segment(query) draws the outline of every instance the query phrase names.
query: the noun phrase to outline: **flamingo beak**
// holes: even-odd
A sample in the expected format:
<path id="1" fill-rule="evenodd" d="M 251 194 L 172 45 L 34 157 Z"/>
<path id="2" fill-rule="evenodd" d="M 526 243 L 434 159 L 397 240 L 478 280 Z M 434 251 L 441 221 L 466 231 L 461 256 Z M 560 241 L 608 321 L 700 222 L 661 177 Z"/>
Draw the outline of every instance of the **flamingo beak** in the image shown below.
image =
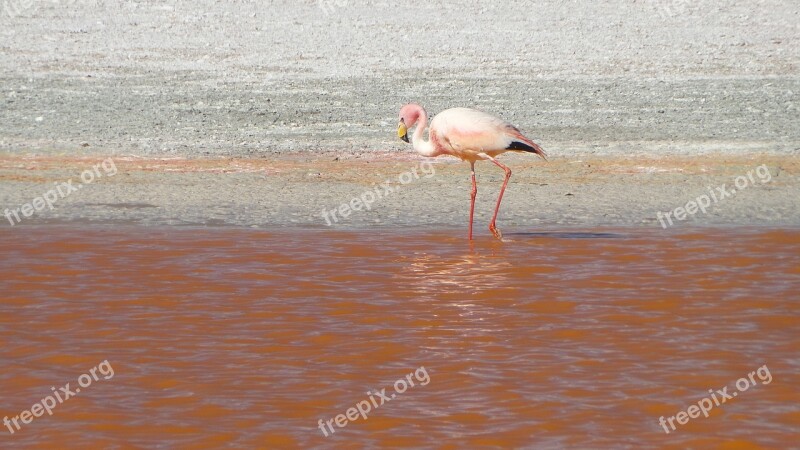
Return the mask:
<path id="1" fill-rule="evenodd" d="M 401 120 L 398 127 L 398 137 L 407 143 L 409 143 L 409 139 L 407 133 L 407 128 L 403 120 L 401 118 Z"/>

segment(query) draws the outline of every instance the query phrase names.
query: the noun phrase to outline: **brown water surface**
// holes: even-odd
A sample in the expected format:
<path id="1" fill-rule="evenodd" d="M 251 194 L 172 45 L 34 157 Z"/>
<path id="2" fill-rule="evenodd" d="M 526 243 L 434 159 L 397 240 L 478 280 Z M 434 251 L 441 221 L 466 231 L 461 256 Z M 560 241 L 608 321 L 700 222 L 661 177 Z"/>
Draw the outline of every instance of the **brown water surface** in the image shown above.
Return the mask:
<path id="1" fill-rule="evenodd" d="M 510 235 L 511 242 L 499 243 L 484 237 L 470 246 L 462 236 L 433 231 L 383 229 L 355 232 L 175 228 L 22 226 L 0 228 L 0 393 L 0 417 L 17 415 L 68 382 L 75 389 L 80 375 L 107 359 L 115 375 L 101 379 L 14 433 L 0 427 L 0 447 L 95 448 L 116 446 L 200 448 L 226 446 L 258 448 L 329 446 L 348 448 L 390 446 L 461 448 L 480 447 L 672 447 L 783 448 L 800 443 L 800 230 L 739 229 L 675 231 L 629 229 L 580 232 L 570 230 Z M 772 381 L 760 380 L 738 396 L 666 434 L 658 423 L 726 386 L 733 392 L 736 380 L 767 364 Z M 423 365 L 429 378 L 358 419 L 325 438 L 317 423 L 335 418 L 382 388 L 394 393 L 393 383 Z"/>

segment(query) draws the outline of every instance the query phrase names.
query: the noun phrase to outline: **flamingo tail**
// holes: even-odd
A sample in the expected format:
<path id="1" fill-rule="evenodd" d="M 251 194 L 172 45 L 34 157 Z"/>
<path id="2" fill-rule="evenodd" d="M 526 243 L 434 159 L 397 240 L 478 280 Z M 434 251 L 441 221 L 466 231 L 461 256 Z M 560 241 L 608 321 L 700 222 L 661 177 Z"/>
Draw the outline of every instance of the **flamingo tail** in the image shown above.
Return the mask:
<path id="1" fill-rule="evenodd" d="M 513 139 L 510 145 L 505 149 L 510 150 L 523 151 L 537 154 L 545 160 L 547 160 L 547 156 L 543 149 L 537 144 L 523 135 L 517 128 L 510 127 L 509 132 Z"/>

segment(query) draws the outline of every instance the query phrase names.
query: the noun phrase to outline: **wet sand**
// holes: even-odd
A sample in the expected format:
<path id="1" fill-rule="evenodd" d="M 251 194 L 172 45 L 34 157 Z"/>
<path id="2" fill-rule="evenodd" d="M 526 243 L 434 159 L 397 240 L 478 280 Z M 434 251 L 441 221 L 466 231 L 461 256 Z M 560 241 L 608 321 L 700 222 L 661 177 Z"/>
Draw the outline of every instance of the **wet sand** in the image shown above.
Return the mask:
<path id="1" fill-rule="evenodd" d="M 0 155 L 0 193 L 6 208 L 18 208 L 69 179 L 80 185 L 83 172 L 111 157 L 114 162 L 114 176 L 102 176 L 42 210 L 19 220 L 0 217 L 3 226 L 23 227 L 44 223 L 87 222 L 153 225 L 232 225 L 258 228 L 295 227 L 354 229 L 372 232 L 383 227 L 412 226 L 421 231 L 446 225 L 458 236 L 466 233 L 469 203 L 469 165 L 453 158 L 423 159 L 410 152 L 375 155 L 330 152 L 319 154 L 287 153 L 266 158 L 148 158 L 128 155 L 83 157 Z M 525 154 L 500 157 L 514 172 L 499 215 L 500 228 L 510 231 L 558 231 L 560 227 L 637 226 L 662 230 L 662 223 L 675 228 L 703 226 L 800 226 L 800 158 L 768 153 L 744 155 L 716 154 L 689 156 L 633 156 L 551 155 L 549 163 Z M 479 163 L 476 229 L 485 234 L 502 180 L 502 172 L 491 164 Z M 703 195 L 710 196 L 724 185 L 726 191 L 736 190 L 736 181 L 745 181 L 744 188 L 713 203 L 707 208 L 672 224 L 657 215 L 679 208 Z M 369 193 L 375 197 L 369 208 L 332 218 L 329 212 Z M 386 180 L 391 191 L 384 195 Z"/>
<path id="2" fill-rule="evenodd" d="M 216 158 L 194 159 L 113 156 L 115 175 L 98 178 L 90 184 L 25 219 L 3 218 L 1 226 L 24 227 L 37 224 L 78 222 L 119 223 L 150 225 L 230 225 L 263 228 L 286 227 L 314 227 L 378 231 L 386 227 L 449 227 L 458 236 L 466 233 L 469 205 L 469 165 L 452 158 L 426 159 L 407 153 L 379 157 L 334 152 L 312 158 L 297 153 L 261 159 Z M 509 155 L 502 158 L 514 171 L 499 215 L 499 226 L 507 231 L 537 231 L 586 226 L 638 226 L 661 230 L 663 226 L 679 228 L 702 226 L 800 226 L 800 187 L 798 158 L 771 154 L 755 154 L 746 156 L 712 155 L 685 157 L 551 157 L 549 163 L 526 155 Z M 18 208 L 69 179 L 81 185 L 80 174 L 110 157 L 45 157 L 0 155 L 0 192 L 8 208 Z M 478 164 L 478 198 L 476 208 L 476 229 L 480 235 L 486 231 L 502 180 L 502 171 L 489 164 Z M 659 216 L 722 186 L 734 190 L 737 177 L 746 177 L 748 171 L 754 179 L 743 190 L 711 204 L 709 208 L 672 223 Z M 331 218 L 329 212 L 371 192 L 375 199 L 370 208 Z M 762 166 L 767 177 L 761 178 L 753 171 Z M 391 192 L 384 195 L 383 183 L 388 180 Z M 402 176 L 416 169 L 419 177 Z"/>
<path id="3" fill-rule="evenodd" d="M 798 361 L 800 235 L 796 230 L 756 229 L 668 231 L 617 228 L 514 234 L 510 245 L 483 238 L 472 245 L 445 232 L 385 229 L 375 233 L 326 231 L 270 231 L 163 227 L 71 227 L 50 225 L 0 229 L 2 306 L 0 390 L 4 393 L 0 415 L 16 415 L 69 381 L 75 389 L 79 376 L 106 360 L 114 369 L 113 379 L 100 379 L 13 434 L 0 429 L 1 445 L 19 448 L 84 448 L 88 446 L 289 448 L 323 446 L 344 448 L 397 446 L 427 447 L 646 448 L 790 448 L 798 437 Z M 430 382 L 410 389 L 325 438 L 317 421 L 329 420 L 384 387 L 423 365 Z M 771 374 L 709 412 L 667 434 L 658 423 L 708 396 L 708 390 L 730 386 L 765 364 Z"/>

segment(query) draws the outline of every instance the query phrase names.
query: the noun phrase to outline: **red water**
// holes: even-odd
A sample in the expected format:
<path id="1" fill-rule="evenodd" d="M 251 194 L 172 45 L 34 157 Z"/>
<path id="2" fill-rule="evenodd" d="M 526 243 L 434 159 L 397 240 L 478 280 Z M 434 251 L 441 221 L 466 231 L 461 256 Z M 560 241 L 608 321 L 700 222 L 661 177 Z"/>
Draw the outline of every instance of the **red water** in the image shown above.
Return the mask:
<path id="1" fill-rule="evenodd" d="M 512 242 L 500 243 L 484 238 L 470 246 L 461 235 L 384 229 L 353 232 L 172 228 L 24 226 L 0 229 L 0 393 L 0 416 L 16 416 L 69 382 L 74 390 L 79 376 L 107 359 L 115 375 L 99 379 L 51 411 L 12 432 L 0 427 L 0 446 L 54 448 L 127 446 L 199 448 L 225 446 L 256 448 L 332 446 L 345 448 L 395 446 L 462 448 L 479 447 L 761 447 L 784 448 L 800 443 L 800 230 L 699 230 L 678 233 L 633 229 L 510 235 Z M 667 434 L 658 423 L 706 397 L 766 364 L 773 380 L 756 386 Z M 318 427 L 380 390 L 422 366 L 430 378 L 377 408 L 326 437 Z"/>

